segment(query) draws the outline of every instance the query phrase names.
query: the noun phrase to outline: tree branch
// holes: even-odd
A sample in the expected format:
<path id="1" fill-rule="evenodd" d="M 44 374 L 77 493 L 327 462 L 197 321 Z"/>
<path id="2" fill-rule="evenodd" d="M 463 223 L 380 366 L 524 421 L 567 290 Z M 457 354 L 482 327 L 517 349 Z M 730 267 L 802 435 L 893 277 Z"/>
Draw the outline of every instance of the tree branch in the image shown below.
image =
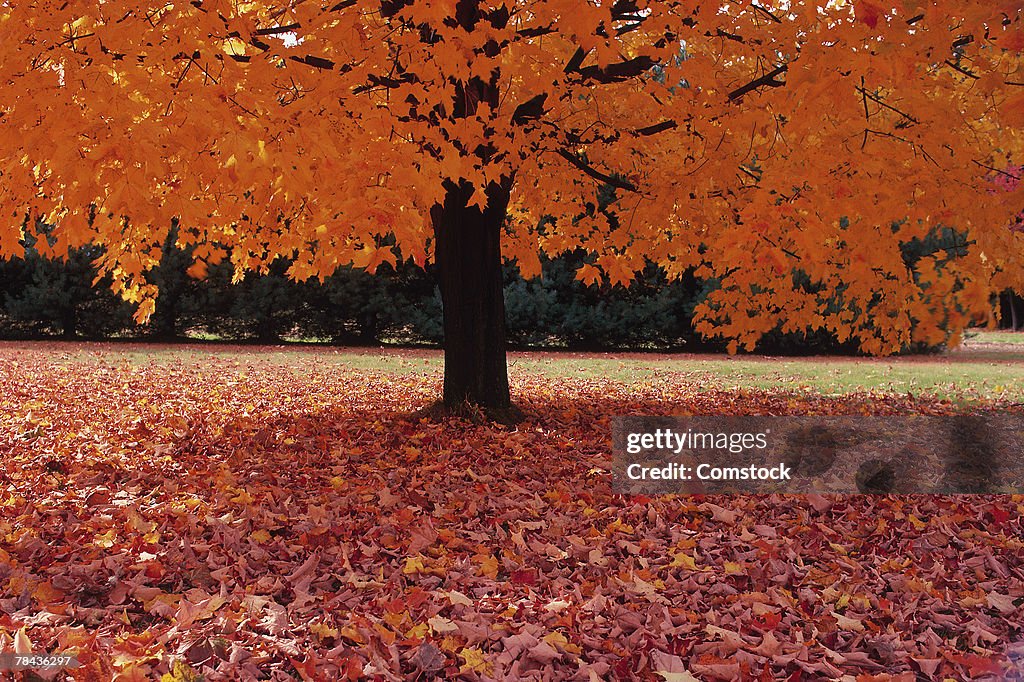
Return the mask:
<path id="1" fill-rule="evenodd" d="M 978 75 L 962 67 L 955 63 L 950 60 L 945 60 L 945 64 L 949 66 L 958 72 L 972 79 L 977 80 L 981 77 Z"/>
<path id="2" fill-rule="evenodd" d="M 729 93 L 728 98 L 731 101 L 735 101 L 741 98 L 748 93 L 765 86 L 774 87 L 779 87 L 785 85 L 785 81 L 780 81 L 775 78 L 788 70 L 788 64 L 783 64 L 778 67 L 741 87 L 736 89 Z"/>
<path id="3" fill-rule="evenodd" d="M 655 62 L 650 57 L 642 56 L 622 62 L 611 64 L 603 68 L 596 65 L 576 70 L 583 78 L 605 84 L 618 82 L 639 76 L 654 66 Z"/>
<path id="4" fill-rule="evenodd" d="M 782 23 L 781 19 L 773 13 L 760 5 L 756 3 L 751 3 L 751 7 L 756 10 L 765 15 L 775 23 Z"/>
<path id="5" fill-rule="evenodd" d="M 542 93 L 518 105 L 514 111 L 511 119 L 513 124 L 524 124 L 526 121 L 539 119 L 544 113 L 544 107 L 547 97 L 547 93 Z"/>
<path id="6" fill-rule="evenodd" d="M 920 124 L 919 120 L 903 111 L 885 102 L 862 86 L 860 87 L 854 87 L 856 91 L 862 94 L 864 98 L 869 99 L 879 105 L 902 116 L 908 120 L 916 124 Z"/>
<path id="7" fill-rule="evenodd" d="M 1007 171 L 998 169 L 996 168 L 980 162 L 976 160 L 972 160 L 972 163 L 986 169 L 994 172 L 1008 177 L 1015 180 L 1021 180 L 1021 176 L 1015 174 Z"/>
<path id="8" fill-rule="evenodd" d="M 640 189 L 634 184 L 604 173 L 594 168 L 575 155 L 564 149 L 559 149 L 557 153 L 575 167 L 590 177 L 619 189 L 637 193 Z"/>
<path id="9" fill-rule="evenodd" d="M 659 123 L 634 130 L 633 134 L 637 136 L 647 136 L 657 134 L 677 127 L 676 121 L 672 120 L 668 120 Z"/>

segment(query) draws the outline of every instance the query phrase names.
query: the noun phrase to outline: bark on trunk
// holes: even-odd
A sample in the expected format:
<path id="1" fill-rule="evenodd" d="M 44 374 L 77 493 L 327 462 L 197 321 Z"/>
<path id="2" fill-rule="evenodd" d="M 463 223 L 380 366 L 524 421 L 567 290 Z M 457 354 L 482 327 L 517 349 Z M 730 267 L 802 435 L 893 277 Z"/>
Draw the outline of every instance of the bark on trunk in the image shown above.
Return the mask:
<path id="1" fill-rule="evenodd" d="M 435 261 L 437 266 L 443 310 L 444 348 L 444 406 L 449 409 L 458 408 L 468 403 L 487 409 L 502 409 L 511 407 L 506 360 L 506 337 L 500 237 L 509 202 L 509 189 L 495 184 L 488 186 L 486 208 L 467 207 L 473 189 L 465 184 L 448 183 L 444 204 L 434 206 L 431 211 L 435 242 Z"/>
<path id="2" fill-rule="evenodd" d="M 78 333 L 78 317 L 77 312 L 72 305 L 62 311 L 61 316 L 62 338 L 69 339 L 77 338 Z"/>

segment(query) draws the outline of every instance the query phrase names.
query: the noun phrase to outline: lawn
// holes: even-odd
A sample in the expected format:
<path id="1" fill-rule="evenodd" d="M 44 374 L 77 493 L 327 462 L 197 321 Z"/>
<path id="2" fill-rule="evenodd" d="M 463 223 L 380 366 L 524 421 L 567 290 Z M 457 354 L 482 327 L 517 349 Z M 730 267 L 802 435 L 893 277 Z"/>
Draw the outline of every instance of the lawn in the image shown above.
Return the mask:
<path id="1" fill-rule="evenodd" d="M 0 344 L 0 448 L 4 463 L 0 500 L 0 647 L 76 653 L 84 667 L 58 675 L 85 680 L 204 679 L 558 679 L 717 680 L 746 679 L 1018 679 L 1024 666 L 1024 496 L 704 496 L 623 497 L 610 492 L 609 417 L 624 414 L 895 414 L 1020 409 L 1021 373 L 1012 358 L 1020 351 L 1001 340 L 977 349 L 968 345 L 950 356 L 875 360 L 511 354 L 512 389 L 529 417 L 516 430 L 452 419 L 440 422 L 409 419 L 441 390 L 440 356 L 436 351 L 85 344 Z"/>
<path id="2" fill-rule="evenodd" d="M 662 382 L 678 385 L 744 391 L 784 391 L 836 397 L 864 392 L 880 392 L 969 402 L 980 398 L 1009 403 L 1024 402 L 1024 332 L 970 332 L 962 346 L 944 354 L 882 358 L 831 357 L 794 358 L 741 355 L 539 352 L 513 352 L 509 354 L 510 377 L 577 378 L 614 381 L 633 386 Z M 0 349 L 14 355 L 42 348 L 50 350 L 46 357 L 56 365 L 115 366 L 125 365 L 200 364 L 210 359 L 240 368 L 271 366 L 290 369 L 299 374 L 332 368 L 440 378 L 443 365 L 442 352 L 431 349 L 368 348 L 292 345 L 270 346 L 209 345 L 81 344 L 52 343 L 39 345 L 0 342 Z"/>

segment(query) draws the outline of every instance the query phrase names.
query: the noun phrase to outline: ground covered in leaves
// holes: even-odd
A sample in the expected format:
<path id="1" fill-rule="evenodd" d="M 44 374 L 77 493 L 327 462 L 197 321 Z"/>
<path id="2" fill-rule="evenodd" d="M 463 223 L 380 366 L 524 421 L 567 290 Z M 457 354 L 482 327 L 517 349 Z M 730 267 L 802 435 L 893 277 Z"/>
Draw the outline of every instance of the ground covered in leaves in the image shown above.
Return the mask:
<path id="1" fill-rule="evenodd" d="M 952 413 L 965 407 L 881 394 L 825 399 L 812 394 L 706 390 L 678 375 L 664 374 L 642 385 L 584 378 L 552 381 L 514 375 L 513 390 L 530 417 L 515 430 L 460 421 L 411 421 L 405 416 L 432 401 L 441 389 L 437 370 L 391 374 L 326 365 L 315 352 L 295 363 L 268 362 L 257 353 L 202 355 L 191 362 L 128 362 L 114 346 L 71 355 L 56 345 L 2 346 L 0 355 L 0 651 L 76 652 L 83 667 L 55 675 L 85 680 L 349 679 L 814 680 L 1020 679 L 1024 668 L 1024 497 L 779 496 L 626 498 L 610 492 L 610 416 L 628 414 Z M 969 409 L 1008 409 L 977 403 Z"/>

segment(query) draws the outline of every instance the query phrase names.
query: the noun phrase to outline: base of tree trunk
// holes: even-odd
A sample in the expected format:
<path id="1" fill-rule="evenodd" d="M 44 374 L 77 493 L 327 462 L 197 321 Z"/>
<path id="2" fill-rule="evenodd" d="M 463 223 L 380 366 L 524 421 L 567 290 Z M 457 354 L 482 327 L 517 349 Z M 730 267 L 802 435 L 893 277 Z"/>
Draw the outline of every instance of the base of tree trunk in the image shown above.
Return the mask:
<path id="1" fill-rule="evenodd" d="M 463 411 L 458 406 L 468 401 L 495 415 L 512 408 L 507 373 L 505 316 L 501 246 L 501 236 L 510 195 L 509 187 L 491 183 L 486 190 L 486 207 L 482 210 L 467 203 L 476 190 L 470 183 L 447 183 L 444 202 L 431 208 L 431 218 L 434 229 L 435 260 L 442 303 L 444 344 L 444 368 L 443 401 L 455 412 Z"/>
<path id="2" fill-rule="evenodd" d="M 528 414 L 514 404 L 506 407 L 486 407 L 467 402 L 454 406 L 447 405 L 442 401 L 438 401 L 411 413 L 408 417 L 411 421 L 417 421 L 423 419 L 433 422 L 441 421 L 452 417 L 464 419 L 475 424 L 493 423 L 508 427 L 514 427 L 526 419 Z"/>

